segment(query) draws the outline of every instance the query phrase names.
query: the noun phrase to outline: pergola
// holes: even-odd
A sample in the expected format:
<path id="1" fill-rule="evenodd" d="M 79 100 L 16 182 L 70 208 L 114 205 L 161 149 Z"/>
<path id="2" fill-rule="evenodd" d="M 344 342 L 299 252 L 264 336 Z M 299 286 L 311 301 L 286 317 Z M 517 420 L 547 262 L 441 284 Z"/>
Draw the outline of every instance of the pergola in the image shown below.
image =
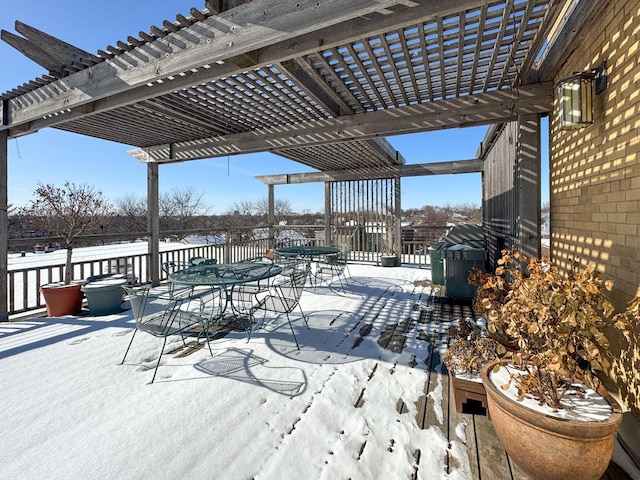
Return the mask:
<path id="1" fill-rule="evenodd" d="M 528 128 L 511 149 L 539 170 L 539 118 L 553 109 L 552 71 L 564 55 L 557 43 L 566 44 L 577 19 L 584 18 L 591 2 L 543 0 L 339 0 L 253 1 L 207 0 L 203 9 L 192 8 L 188 17 L 182 16 L 120 41 L 93 55 L 16 21 L 17 36 L 3 30 L 1 38 L 44 67 L 49 73 L 1 95 L 0 156 L 0 277 L 7 274 L 7 140 L 50 127 L 138 147 L 129 153 L 148 165 L 150 255 L 157 260 L 159 252 L 158 175 L 161 164 L 248 153 L 268 151 L 314 168 L 318 173 L 282 175 L 259 178 L 269 186 L 269 198 L 273 201 L 273 185 L 314 181 L 331 182 L 367 178 L 400 178 L 404 176 L 480 172 L 487 176 L 483 156 L 491 149 L 491 135 L 479 151 L 478 158 L 449 162 L 408 165 L 384 136 L 480 125 L 496 125 L 515 122 Z M 530 225 L 538 222 L 539 209 L 523 201 L 508 213 Z M 531 248 L 538 249 L 539 237 L 510 233 Z M 6 284 L 0 288 L 0 312 L 6 312 Z M 529 175 L 534 194 L 537 185 L 539 205 L 539 178 Z M 152 260 L 152 278 L 158 278 L 158 262 Z"/>

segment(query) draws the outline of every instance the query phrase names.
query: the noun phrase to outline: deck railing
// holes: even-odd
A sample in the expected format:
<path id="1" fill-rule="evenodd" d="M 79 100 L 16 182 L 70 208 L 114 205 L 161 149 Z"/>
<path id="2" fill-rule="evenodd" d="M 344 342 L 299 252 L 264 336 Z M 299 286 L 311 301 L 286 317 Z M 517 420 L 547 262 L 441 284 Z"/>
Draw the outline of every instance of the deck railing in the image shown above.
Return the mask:
<path id="1" fill-rule="evenodd" d="M 44 308 L 44 301 L 39 291 L 40 286 L 49 283 L 63 281 L 65 263 L 57 264 L 14 269 L 9 269 L 7 279 L 9 316 Z M 73 279 L 86 279 L 93 276 L 108 274 L 126 274 L 136 284 L 151 283 L 149 264 L 150 257 L 149 253 L 139 253 L 72 262 Z M 198 256 L 208 258 L 215 258 L 220 262 L 234 262 L 254 257 L 266 252 L 269 243 L 267 239 L 260 239 L 224 244 L 193 245 L 160 252 L 160 265 L 167 261 L 187 262 L 190 258 Z M 166 280 L 166 274 L 160 268 L 160 281 Z"/>
<path id="2" fill-rule="evenodd" d="M 262 255 L 270 248 L 281 246 L 300 245 L 325 245 L 324 226 L 279 226 L 275 228 L 276 238 L 275 245 L 271 245 L 268 238 L 252 239 L 219 244 L 190 245 L 160 252 L 160 265 L 167 261 L 186 262 L 193 257 L 215 258 L 221 263 L 230 263 Z M 64 277 L 64 263 L 50 265 L 31 266 L 27 268 L 9 269 L 7 279 L 9 316 L 45 308 L 44 300 L 39 292 L 39 286 L 49 283 L 62 281 Z M 151 256 L 147 253 L 138 253 L 72 262 L 73 279 L 86 279 L 93 276 L 108 274 L 126 274 L 136 284 L 151 283 L 149 263 Z M 334 244 L 346 243 L 350 245 L 349 261 L 372 263 L 379 264 L 381 252 L 380 244 L 377 237 L 365 234 L 352 227 L 338 227 L 333 229 L 332 235 Z M 411 235 L 404 233 L 401 250 L 401 259 L 403 264 L 413 264 L 421 268 L 429 265 L 428 246 L 446 231 L 446 227 L 413 227 Z M 160 268 L 160 281 L 166 280 L 166 274 Z"/>

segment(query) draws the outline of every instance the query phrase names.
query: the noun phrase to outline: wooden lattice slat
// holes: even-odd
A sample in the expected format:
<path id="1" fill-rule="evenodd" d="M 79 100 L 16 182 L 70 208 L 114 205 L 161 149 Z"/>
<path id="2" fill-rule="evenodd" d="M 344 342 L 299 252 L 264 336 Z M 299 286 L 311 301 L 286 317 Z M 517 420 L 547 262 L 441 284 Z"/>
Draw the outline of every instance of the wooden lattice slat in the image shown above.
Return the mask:
<path id="1" fill-rule="evenodd" d="M 388 161 L 369 147 L 367 141 L 345 142 L 349 134 L 324 127 L 325 123 L 338 116 L 358 115 L 434 103 L 435 110 L 452 108 L 447 100 L 506 89 L 515 82 L 517 73 L 537 43 L 551 0 L 509 0 L 480 4 L 476 2 L 458 13 L 449 8 L 444 15 L 413 23 L 407 20 L 385 31 L 378 29 L 364 37 L 341 44 L 322 38 L 316 51 L 285 60 L 303 65 L 312 78 L 316 78 L 335 100 L 324 105 L 304 81 L 282 66 L 286 61 L 281 58 L 272 64 L 258 64 L 241 72 L 229 60 L 220 61 L 230 73 L 207 77 L 198 83 L 174 82 L 182 86 L 155 97 L 150 96 L 135 103 L 118 105 L 80 117 L 82 104 L 71 113 L 65 110 L 47 115 L 70 119 L 58 128 L 140 146 L 175 144 L 183 159 L 194 158 L 209 153 L 232 152 L 233 146 L 225 145 L 225 136 L 270 129 L 276 132 L 272 152 L 281 148 L 285 155 L 315 168 L 333 170 L 374 165 Z M 107 47 L 108 52 L 100 52 L 99 62 L 107 58 L 122 65 L 135 65 L 139 60 L 132 49 L 139 49 L 152 59 L 181 54 L 181 49 L 195 46 L 217 36 L 216 26 L 200 25 L 182 38 L 184 45 L 157 40 L 207 19 L 212 13 L 192 9 L 190 17 L 178 15 L 175 22 L 163 21 L 160 27 L 152 26 L 149 31 Z M 26 109 L 36 102 L 36 90 L 56 79 L 43 78 L 12 90 L 11 97 Z M 174 79 L 186 79 L 195 73 L 207 71 L 209 65 L 194 65 L 188 70 L 160 78 L 149 78 L 148 85 L 171 85 Z M 443 116 L 415 121 L 427 130 L 455 125 L 455 119 Z M 504 116 L 500 111 L 465 115 L 465 124 L 483 123 Z M 52 83 L 47 96 L 62 98 L 67 92 L 64 83 Z M 281 134 L 311 123 L 319 126 L 300 136 Z M 201 150 L 196 154 L 187 153 L 185 146 L 192 144 Z M 86 66 L 78 64 L 67 66 L 69 71 L 76 71 Z M 353 139 L 362 134 L 359 128 L 353 127 Z M 399 115 L 422 115 L 420 109 Z M 256 57 L 259 62 L 263 52 L 257 50 Z M 394 9 L 388 9 L 388 16 L 394 16 Z M 321 140 L 332 145 L 318 145 Z M 324 40 L 329 46 L 322 48 Z"/>

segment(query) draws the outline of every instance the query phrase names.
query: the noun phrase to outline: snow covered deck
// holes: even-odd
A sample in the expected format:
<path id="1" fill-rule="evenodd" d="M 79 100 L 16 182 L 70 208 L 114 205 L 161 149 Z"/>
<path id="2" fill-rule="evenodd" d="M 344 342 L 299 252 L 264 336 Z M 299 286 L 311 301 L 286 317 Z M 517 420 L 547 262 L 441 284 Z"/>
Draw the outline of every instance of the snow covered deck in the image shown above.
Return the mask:
<path id="1" fill-rule="evenodd" d="M 429 270 L 350 265 L 351 277 L 343 292 L 337 284 L 306 290 L 300 302 L 311 327 L 307 330 L 297 312 L 291 315 L 301 349 L 297 350 L 285 318 L 268 316 L 265 328 L 255 330 L 249 342 L 244 332 L 224 331 L 212 342 L 213 358 L 207 348 L 182 348 L 178 337 L 167 347 L 154 384 L 149 384 L 162 340 L 138 333 L 124 365 L 119 365 L 134 328 L 130 310 L 99 317 L 38 318 L 0 325 L 0 370 L 2 377 L 0 421 L 4 428 L 0 449 L 3 453 L 3 477 L 27 479 L 111 478 L 268 479 L 498 479 L 525 478 L 508 458 L 485 414 L 456 413 L 446 372 L 439 355 L 447 341 L 447 327 L 460 318 L 474 315 L 469 306 L 446 302 L 429 283 Z"/>

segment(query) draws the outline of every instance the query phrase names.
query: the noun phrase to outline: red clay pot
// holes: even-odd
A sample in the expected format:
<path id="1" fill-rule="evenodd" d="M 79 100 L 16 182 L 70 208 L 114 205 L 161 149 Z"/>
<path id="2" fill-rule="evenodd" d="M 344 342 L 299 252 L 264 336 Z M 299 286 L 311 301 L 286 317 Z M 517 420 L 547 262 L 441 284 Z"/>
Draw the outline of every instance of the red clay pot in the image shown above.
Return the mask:
<path id="1" fill-rule="evenodd" d="M 615 431 L 622 421 L 621 407 L 611 396 L 605 397 L 614 410 L 611 416 L 605 421 L 583 421 L 559 419 L 531 409 L 504 395 L 489 379 L 489 373 L 498 362 L 491 362 L 482 369 L 481 374 L 487 397 L 491 419 L 497 434 L 509 455 L 519 467 L 533 479 L 540 480 L 598 480 L 608 467 L 612 455 Z"/>
<path id="2" fill-rule="evenodd" d="M 48 317 L 57 317 L 67 315 L 77 315 L 81 310 L 83 295 L 81 288 L 84 283 L 73 283 L 66 285 L 63 283 L 54 283 L 41 286 L 40 291 L 45 299 Z"/>

